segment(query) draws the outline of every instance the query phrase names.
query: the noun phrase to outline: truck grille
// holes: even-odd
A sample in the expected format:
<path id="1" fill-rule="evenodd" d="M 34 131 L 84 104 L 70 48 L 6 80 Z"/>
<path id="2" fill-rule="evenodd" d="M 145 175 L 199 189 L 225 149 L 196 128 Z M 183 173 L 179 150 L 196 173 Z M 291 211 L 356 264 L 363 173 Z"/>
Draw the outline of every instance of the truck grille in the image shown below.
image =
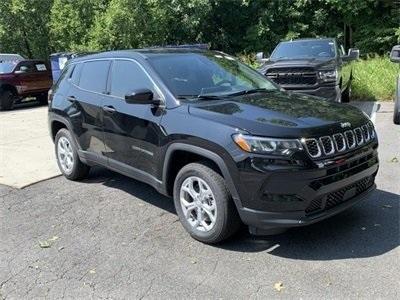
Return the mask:
<path id="1" fill-rule="evenodd" d="M 307 215 L 308 215 L 322 211 L 331 209 L 364 192 L 372 186 L 374 182 L 374 176 L 368 176 L 356 182 L 338 190 L 330 193 L 323 197 L 315 199 L 309 204 L 305 211 Z M 349 198 L 345 197 L 346 192 L 354 188 L 355 192 L 353 196 Z"/>
<path id="2" fill-rule="evenodd" d="M 294 67 L 286 68 L 272 68 L 268 70 L 265 74 L 266 77 L 270 79 L 276 83 L 280 85 L 315 85 L 317 82 L 317 75 L 316 71 L 312 68 Z"/>
<path id="3" fill-rule="evenodd" d="M 330 136 L 325 136 L 318 138 L 312 138 L 304 139 L 303 142 L 308 153 L 312 158 L 319 158 L 332 155 L 363 145 L 371 140 L 375 137 L 375 133 L 373 125 L 369 121 L 369 123 L 351 130 L 348 130 L 343 133 L 337 133 Z"/>

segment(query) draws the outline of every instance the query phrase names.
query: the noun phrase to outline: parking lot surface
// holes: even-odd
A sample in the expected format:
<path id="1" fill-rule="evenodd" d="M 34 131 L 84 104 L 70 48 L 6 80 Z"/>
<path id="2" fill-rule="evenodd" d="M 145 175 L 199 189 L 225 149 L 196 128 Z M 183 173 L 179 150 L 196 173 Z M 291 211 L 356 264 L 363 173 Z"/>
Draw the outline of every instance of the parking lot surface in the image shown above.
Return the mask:
<path id="1" fill-rule="evenodd" d="M 378 188 L 368 199 L 344 213 L 309 227 L 294 229 L 278 236 L 258 238 L 250 236 L 245 229 L 229 241 L 216 246 L 205 245 L 190 238 L 179 223 L 171 199 L 161 196 L 152 188 L 139 182 L 100 168 L 93 170 L 86 181 L 74 182 L 58 177 L 21 189 L 0 186 L 0 298 L 203 298 L 387 298 L 398 299 L 400 295 L 399 228 L 400 196 L 400 126 L 392 125 L 392 104 L 383 103 L 376 115 L 376 124 L 380 142 L 380 157 L 381 165 L 377 181 Z"/>

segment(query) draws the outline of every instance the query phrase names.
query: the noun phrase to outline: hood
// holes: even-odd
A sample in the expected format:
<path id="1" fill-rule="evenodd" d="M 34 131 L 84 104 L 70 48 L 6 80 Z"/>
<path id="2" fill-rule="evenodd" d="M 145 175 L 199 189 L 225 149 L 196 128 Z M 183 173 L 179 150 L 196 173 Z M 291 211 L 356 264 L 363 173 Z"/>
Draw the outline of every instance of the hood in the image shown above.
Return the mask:
<path id="1" fill-rule="evenodd" d="M 203 101 L 188 105 L 190 114 L 217 122 L 221 122 L 234 128 L 238 128 L 254 135 L 273 137 L 295 138 L 327 135 L 345 131 L 346 129 L 357 127 L 366 123 L 369 119 L 358 109 L 349 105 L 329 102 L 312 96 L 277 91 L 275 92 L 249 95 L 232 98 L 228 100 L 224 99 L 214 101 Z M 343 128 L 344 124 L 350 122 L 350 127 Z"/>
<path id="2" fill-rule="evenodd" d="M 312 67 L 316 69 L 334 69 L 336 65 L 336 59 L 334 58 L 309 58 L 307 59 L 291 59 L 279 60 L 273 61 L 275 60 L 270 60 L 264 63 L 264 64 L 260 69 L 263 73 L 267 70 L 273 67 L 308 67 Z"/>

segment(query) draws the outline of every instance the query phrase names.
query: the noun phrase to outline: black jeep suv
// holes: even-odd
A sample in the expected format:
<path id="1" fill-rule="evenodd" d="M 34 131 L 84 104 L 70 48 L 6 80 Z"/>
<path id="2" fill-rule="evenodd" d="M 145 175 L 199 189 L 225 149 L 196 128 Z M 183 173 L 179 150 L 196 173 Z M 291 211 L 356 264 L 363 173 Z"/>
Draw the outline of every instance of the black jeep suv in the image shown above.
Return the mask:
<path id="1" fill-rule="evenodd" d="M 311 224 L 333 215 L 353 205 L 374 189 L 374 179 L 378 170 L 377 139 L 373 125 L 363 113 L 354 107 L 317 100 L 309 96 L 288 94 L 259 73 L 239 62 L 233 57 L 221 52 L 193 49 L 151 49 L 108 52 L 77 58 L 70 61 L 49 94 L 49 125 L 60 170 L 68 179 L 75 180 L 85 177 L 92 165 L 100 165 L 147 183 L 163 194 L 173 196 L 176 210 L 183 226 L 195 238 L 206 243 L 214 243 L 225 239 L 234 233 L 243 221 L 254 234 L 273 233 L 289 227 Z"/>
<path id="2" fill-rule="evenodd" d="M 349 102 L 351 95 L 351 85 L 353 74 L 351 62 L 359 57 L 359 51 L 356 49 L 349 49 L 347 56 L 344 52 L 344 48 L 338 44 L 335 39 L 299 39 L 279 43 L 269 58 L 263 58 L 263 52 L 257 53 L 257 59 L 263 64 L 259 71 L 279 85 L 283 88 L 295 92 L 299 92 L 321 97 L 338 102 Z"/>

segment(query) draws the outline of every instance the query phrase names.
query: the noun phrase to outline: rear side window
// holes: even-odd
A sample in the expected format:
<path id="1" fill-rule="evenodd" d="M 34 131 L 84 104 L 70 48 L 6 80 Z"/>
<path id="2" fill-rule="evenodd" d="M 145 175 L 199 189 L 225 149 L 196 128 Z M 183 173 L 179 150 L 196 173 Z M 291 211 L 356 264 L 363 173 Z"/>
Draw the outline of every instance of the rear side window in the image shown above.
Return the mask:
<path id="1" fill-rule="evenodd" d="M 69 78 L 73 84 L 78 85 L 79 85 L 80 74 L 82 69 L 82 64 L 76 64 L 73 68 L 70 75 L 69 74 Z"/>
<path id="2" fill-rule="evenodd" d="M 93 61 L 84 63 L 83 64 L 80 76 L 79 85 L 81 88 L 86 90 L 99 93 L 103 93 L 106 91 L 107 79 L 110 62 L 108 61 Z"/>
<path id="3" fill-rule="evenodd" d="M 127 93 L 134 90 L 147 88 L 154 92 L 154 86 L 148 76 L 137 63 L 130 61 L 121 60 L 117 60 L 113 62 L 111 74 L 111 88 L 110 93 L 114 96 L 124 98 Z"/>

